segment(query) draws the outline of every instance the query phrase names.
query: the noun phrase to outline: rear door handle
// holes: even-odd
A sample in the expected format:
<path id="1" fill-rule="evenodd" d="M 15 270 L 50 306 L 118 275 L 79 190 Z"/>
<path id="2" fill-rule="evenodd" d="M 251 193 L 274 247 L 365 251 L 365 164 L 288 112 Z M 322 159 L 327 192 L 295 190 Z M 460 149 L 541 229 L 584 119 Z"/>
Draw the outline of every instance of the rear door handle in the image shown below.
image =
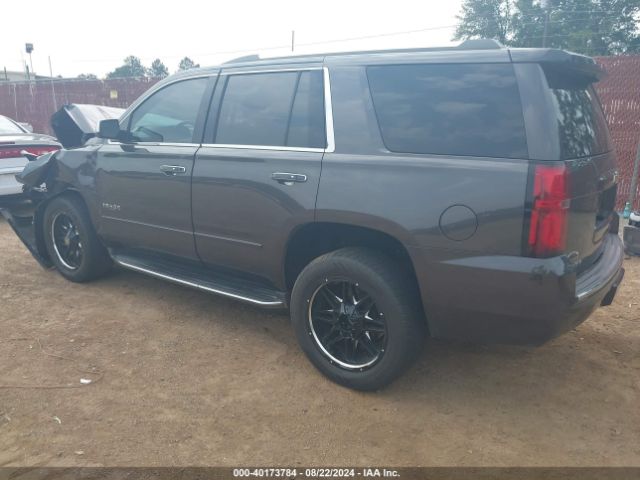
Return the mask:
<path id="1" fill-rule="evenodd" d="M 186 173 L 186 167 L 181 166 L 169 165 L 162 165 L 160 168 L 161 172 L 168 176 L 172 176 Z"/>
<path id="2" fill-rule="evenodd" d="M 271 175 L 272 180 L 276 181 L 281 184 L 290 185 L 293 183 L 303 183 L 307 181 L 307 176 L 303 174 L 290 173 L 280 172 L 276 172 Z"/>

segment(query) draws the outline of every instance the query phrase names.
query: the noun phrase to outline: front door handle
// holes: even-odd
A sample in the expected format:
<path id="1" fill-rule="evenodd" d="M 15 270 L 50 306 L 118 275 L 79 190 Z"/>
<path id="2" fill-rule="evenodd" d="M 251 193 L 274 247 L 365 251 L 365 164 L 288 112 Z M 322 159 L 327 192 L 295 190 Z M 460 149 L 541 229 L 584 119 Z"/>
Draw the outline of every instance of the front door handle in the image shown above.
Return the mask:
<path id="1" fill-rule="evenodd" d="M 161 172 L 168 176 L 173 176 L 186 173 L 186 168 L 182 166 L 168 165 L 162 165 L 160 168 Z"/>
<path id="2" fill-rule="evenodd" d="M 303 183 L 307 181 L 307 176 L 303 174 L 276 172 L 277 173 L 272 173 L 271 178 L 279 183 L 286 185 L 290 185 L 294 183 Z"/>

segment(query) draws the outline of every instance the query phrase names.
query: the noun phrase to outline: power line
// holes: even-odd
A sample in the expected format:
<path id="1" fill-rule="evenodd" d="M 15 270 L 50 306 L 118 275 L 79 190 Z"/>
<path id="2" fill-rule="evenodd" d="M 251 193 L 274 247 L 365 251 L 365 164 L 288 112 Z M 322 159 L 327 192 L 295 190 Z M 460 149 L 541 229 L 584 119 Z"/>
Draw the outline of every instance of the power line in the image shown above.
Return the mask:
<path id="1" fill-rule="evenodd" d="M 458 28 L 460 24 L 447 25 L 430 27 L 418 29 L 381 33 L 377 34 L 358 36 L 309 42 L 296 43 L 296 46 L 302 47 L 354 41 L 395 36 L 415 34 L 424 32 Z M 208 57 L 220 55 L 229 55 L 251 53 L 258 51 L 262 51 L 281 50 L 290 48 L 290 44 L 283 44 L 252 48 L 229 50 L 224 50 L 212 52 L 195 54 L 196 57 Z M 600 20 L 612 19 L 621 17 L 619 13 L 608 10 L 577 10 L 569 12 L 564 11 L 563 14 L 585 14 L 596 13 L 602 15 L 597 18 Z M 92 63 L 112 61 L 116 62 L 122 60 L 114 58 L 94 58 L 88 59 L 73 59 L 70 61 L 81 63 Z M 549 19 L 548 24 L 565 24 L 575 22 L 583 22 L 589 19 L 581 18 L 569 19 L 557 20 Z M 546 12 L 542 11 L 538 13 L 522 13 L 519 18 L 543 17 Z M 163 55 L 162 59 L 176 59 L 183 58 L 182 55 Z M 519 22 L 524 26 L 541 26 L 539 22 Z M 551 38 L 567 37 L 574 35 L 564 35 L 550 34 Z M 157 57 L 141 57 L 141 60 L 149 60 L 154 59 Z M 543 36 L 529 36 L 530 39 L 538 39 L 543 38 Z M 634 12 L 629 13 L 633 16 Z M 551 12 L 551 14 L 558 12 Z"/>
<path id="2" fill-rule="evenodd" d="M 551 13 L 575 14 L 578 13 L 594 13 L 612 15 L 620 16 L 624 12 L 620 12 L 609 10 L 556 10 L 550 9 Z M 541 10 L 540 13 L 521 13 L 522 16 L 540 16 L 544 14 L 544 10 Z M 634 12 L 628 12 L 625 14 L 630 15 L 636 14 L 640 11 L 640 7 Z"/>
<path id="3" fill-rule="evenodd" d="M 452 24 L 450 25 L 437 26 L 418 29 L 390 32 L 368 35 L 341 38 L 309 42 L 295 43 L 299 47 L 320 45 L 345 42 L 412 34 L 433 31 L 457 28 L 461 24 Z M 286 49 L 290 48 L 290 44 L 284 44 L 261 47 L 231 50 L 225 50 L 195 54 L 194 56 L 206 57 L 210 56 L 239 54 L 260 51 L 265 51 Z M 619 14 L 609 11 L 581 10 L 583 11 L 573 11 L 567 13 L 611 13 L 611 15 L 603 15 L 597 18 L 601 19 L 607 19 L 618 18 Z M 120 61 L 120 59 L 112 58 L 102 58 L 100 59 L 92 58 L 90 59 L 71 59 L 75 62 L 89 62 Z M 585 21 L 585 19 L 570 19 L 556 20 L 550 19 L 549 24 L 562 24 Z M 163 55 L 162 58 L 167 59 L 172 59 L 183 58 L 182 55 Z M 519 22 L 524 26 L 540 26 L 539 22 Z M 539 14 L 523 14 L 522 17 L 531 17 L 544 16 L 544 11 Z M 152 59 L 152 57 L 144 57 L 141 59 Z"/>
<path id="4" fill-rule="evenodd" d="M 257 50 L 272 50 L 290 48 L 290 44 L 284 45 L 262 47 L 255 49 L 245 49 L 221 51 L 209 53 L 200 53 L 192 56 L 209 56 L 230 54 L 240 54 L 249 52 L 253 52 Z M 88 59 L 70 59 L 74 62 L 92 62 L 115 61 L 120 61 L 123 59 L 111 57 L 112 58 L 104 58 L 98 59 L 94 58 Z M 182 55 L 162 55 L 162 58 L 177 59 L 185 57 Z M 138 57 L 144 59 L 158 58 L 158 56 L 151 56 L 147 57 Z"/>
<path id="5" fill-rule="evenodd" d="M 309 46 L 360 40 L 409 34 L 448 29 L 457 27 L 459 25 L 447 25 L 443 26 L 431 27 L 420 29 L 392 32 L 362 36 L 344 38 L 302 43 L 296 43 L 296 46 Z M 197 54 L 192 56 L 198 56 L 202 57 L 232 54 L 239 54 L 258 51 L 266 51 L 271 50 L 286 49 L 290 48 L 290 44 L 284 45 L 277 45 L 264 47 L 250 48 L 238 50 L 231 50 L 202 53 Z M 93 58 L 89 59 L 71 59 L 75 62 L 91 62 L 114 61 L 120 61 L 120 59 L 110 58 L 104 58 L 100 59 Z M 168 56 L 166 55 L 162 58 L 183 58 L 182 55 L 174 55 Z M 144 57 L 144 59 L 149 59 L 153 57 Z"/>
<path id="6" fill-rule="evenodd" d="M 308 46 L 324 44 L 368 39 L 377 38 L 400 35 L 406 34 L 421 33 L 427 31 L 431 31 L 455 28 L 460 25 L 456 24 L 454 25 L 450 25 L 420 29 L 404 31 L 400 32 L 393 32 L 378 34 L 363 36 L 338 39 L 322 41 L 304 43 L 298 44 L 301 46 Z"/>

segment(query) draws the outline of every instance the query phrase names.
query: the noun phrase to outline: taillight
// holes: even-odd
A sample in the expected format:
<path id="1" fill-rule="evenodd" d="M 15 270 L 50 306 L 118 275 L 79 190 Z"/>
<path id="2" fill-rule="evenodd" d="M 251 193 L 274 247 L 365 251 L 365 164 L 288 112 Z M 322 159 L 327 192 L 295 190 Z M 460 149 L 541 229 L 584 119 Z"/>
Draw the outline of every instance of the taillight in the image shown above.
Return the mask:
<path id="1" fill-rule="evenodd" d="M 566 245 L 568 210 L 570 205 L 567 169 L 563 166 L 558 167 L 554 166 L 536 165 L 533 188 L 533 198 L 528 243 L 531 253 L 537 257 L 549 257 L 562 253 Z"/>
<path id="2" fill-rule="evenodd" d="M 60 147 L 54 146 L 21 146 L 11 145 L 10 147 L 2 146 L 0 144 L 0 159 L 7 158 L 19 158 L 23 156 L 20 152 L 25 151 L 34 155 L 39 156 L 49 152 L 59 150 Z"/>

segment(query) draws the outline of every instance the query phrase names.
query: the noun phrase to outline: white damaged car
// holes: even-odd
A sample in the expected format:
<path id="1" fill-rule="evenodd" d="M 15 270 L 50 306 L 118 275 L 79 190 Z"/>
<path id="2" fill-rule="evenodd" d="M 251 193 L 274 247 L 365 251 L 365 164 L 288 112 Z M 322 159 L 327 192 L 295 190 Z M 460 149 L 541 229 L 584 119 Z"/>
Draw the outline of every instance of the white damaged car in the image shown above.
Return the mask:
<path id="1" fill-rule="evenodd" d="M 0 199 L 13 195 L 22 194 L 22 185 L 15 180 L 15 175 L 22 172 L 28 160 L 23 152 L 36 156 L 60 149 L 61 145 L 52 136 L 29 132 L 26 128 L 8 117 L 0 115 Z"/>

